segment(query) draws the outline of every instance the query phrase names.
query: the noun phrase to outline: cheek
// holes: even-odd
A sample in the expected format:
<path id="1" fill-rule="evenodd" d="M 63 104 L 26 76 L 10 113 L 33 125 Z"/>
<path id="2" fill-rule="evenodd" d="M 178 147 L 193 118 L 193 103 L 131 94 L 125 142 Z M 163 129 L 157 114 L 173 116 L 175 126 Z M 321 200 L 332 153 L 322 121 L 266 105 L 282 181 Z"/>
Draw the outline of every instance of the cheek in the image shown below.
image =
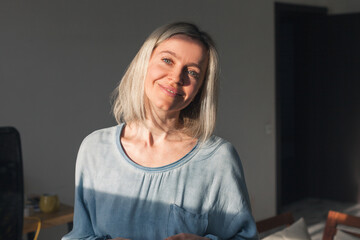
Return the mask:
<path id="1" fill-rule="evenodd" d="M 153 81 L 161 77 L 165 74 L 165 72 L 160 66 L 154 65 L 150 65 L 148 68 L 147 75 L 146 79 L 150 81 Z"/>
<path id="2" fill-rule="evenodd" d="M 149 66 L 146 76 L 144 84 L 145 90 L 145 92 L 146 94 L 149 89 L 150 88 L 151 88 L 154 83 L 153 83 L 157 78 L 157 72 L 155 68 L 150 66 Z"/>
<path id="3" fill-rule="evenodd" d="M 204 82 L 199 83 L 201 84 L 197 84 L 194 86 L 192 95 L 191 100 L 192 102 L 200 93 L 201 95 L 201 88 L 203 87 L 202 84 Z"/>
<path id="4" fill-rule="evenodd" d="M 153 86 L 151 75 L 149 72 L 148 72 L 145 79 L 144 84 L 144 93 L 146 97 L 149 97 L 149 94 L 151 94 Z"/>
<path id="5" fill-rule="evenodd" d="M 199 92 L 202 85 L 202 83 L 195 83 L 193 86 L 193 95 L 197 95 L 198 91 Z"/>
<path id="6" fill-rule="evenodd" d="M 195 86 L 190 89 L 188 89 L 189 98 L 188 98 L 187 102 L 192 102 L 195 98 L 199 92 L 199 87 Z"/>

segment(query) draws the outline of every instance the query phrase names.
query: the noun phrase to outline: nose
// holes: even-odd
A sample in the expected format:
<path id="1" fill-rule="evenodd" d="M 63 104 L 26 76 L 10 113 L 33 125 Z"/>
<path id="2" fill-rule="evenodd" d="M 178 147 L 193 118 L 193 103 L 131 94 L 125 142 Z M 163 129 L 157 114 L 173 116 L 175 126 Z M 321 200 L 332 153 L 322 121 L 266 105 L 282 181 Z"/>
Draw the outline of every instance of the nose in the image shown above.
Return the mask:
<path id="1" fill-rule="evenodd" d="M 182 86 L 184 83 L 184 75 L 182 70 L 178 70 L 174 69 L 169 75 L 169 77 L 168 77 L 170 81 L 180 85 Z"/>

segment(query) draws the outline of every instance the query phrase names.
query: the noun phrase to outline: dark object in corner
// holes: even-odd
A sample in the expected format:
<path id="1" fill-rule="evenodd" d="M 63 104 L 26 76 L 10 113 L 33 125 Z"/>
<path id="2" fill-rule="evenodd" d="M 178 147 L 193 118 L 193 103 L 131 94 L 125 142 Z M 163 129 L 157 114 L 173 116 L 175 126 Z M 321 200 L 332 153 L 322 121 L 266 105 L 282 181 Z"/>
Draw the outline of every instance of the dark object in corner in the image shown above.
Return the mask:
<path id="1" fill-rule="evenodd" d="M 0 127 L 0 239 L 5 239 L 20 240 L 22 239 L 24 195 L 23 172 L 21 147 L 20 136 L 17 130 L 12 127 Z"/>

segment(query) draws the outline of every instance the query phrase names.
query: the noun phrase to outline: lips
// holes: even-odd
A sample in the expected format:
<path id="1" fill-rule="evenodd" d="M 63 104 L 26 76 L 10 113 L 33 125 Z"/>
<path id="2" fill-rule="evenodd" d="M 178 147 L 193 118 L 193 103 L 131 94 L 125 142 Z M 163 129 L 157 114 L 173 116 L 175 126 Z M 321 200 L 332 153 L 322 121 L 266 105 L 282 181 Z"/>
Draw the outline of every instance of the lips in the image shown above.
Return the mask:
<path id="1" fill-rule="evenodd" d="M 175 88 L 171 86 L 163 86 L 165 85 L 158 84 L 160 87 L 161 88 L 167 93 L 172 96 L 183 96 L 183 95 L 180 91 Z"/>

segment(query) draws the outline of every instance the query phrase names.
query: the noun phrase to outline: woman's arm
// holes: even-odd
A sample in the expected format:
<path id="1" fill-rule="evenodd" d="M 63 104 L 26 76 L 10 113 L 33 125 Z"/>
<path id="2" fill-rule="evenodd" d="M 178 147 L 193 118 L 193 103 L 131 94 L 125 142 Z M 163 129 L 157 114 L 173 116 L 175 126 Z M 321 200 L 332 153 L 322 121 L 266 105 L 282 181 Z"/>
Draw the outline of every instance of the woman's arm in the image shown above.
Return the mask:
<path id="1" fill-rule="evenodd" d="M 90 215 L 85 203 L 84 198 L 83 177 L 83 173 L 77 169 L 75 197 L 73 227 L 72 231 L 63 237 L 62 240 L 104 240 L 111 239 L 111 236 L 108 235 L 104 236 L 96 236 L 94 233 L 91 220 Z"/>
<path id="2" fill-rule="evenodd" d="M 74 210 L 73 227 L 72 231 L 65 235 L 61 240 L 104 240 L 113 239 L 114 236 L 107 235 L 99 236 L 94 233 L 93 224 L 90 213 L 92 209 L 89 209 L 87 202 L 91 201 L 92 194 L 93 190 L 89 185 L 89 179 L 90 175 L 88 173 L 86 169 L 87 164 L 86 158 L 88 151 L 86 145 L 87 140 L 86 137 L 80 147 L 77 158 L 76 162 L 75 179 L 75 197 Z M 121 238 L 115 238 L 118 240 L 124 240 Z"/>
<path id="3" fill-rule="evenodd" d="M 251 210 L 250 202 L 243 169 L 239 155 L 231 143 L 227 142 L 221 146 L 218 150 L 212 157 L 217 159 L 215 164 L 216 168 L 214 175 L 212 184 L 214 187 L 212 190 L 212 208 L 209 214 L 209 223 L 205 237 L 213 240 L 228 239 L 240 240 L 247 239 L 258 239 L 258 236 L 255 222 Z"/>

